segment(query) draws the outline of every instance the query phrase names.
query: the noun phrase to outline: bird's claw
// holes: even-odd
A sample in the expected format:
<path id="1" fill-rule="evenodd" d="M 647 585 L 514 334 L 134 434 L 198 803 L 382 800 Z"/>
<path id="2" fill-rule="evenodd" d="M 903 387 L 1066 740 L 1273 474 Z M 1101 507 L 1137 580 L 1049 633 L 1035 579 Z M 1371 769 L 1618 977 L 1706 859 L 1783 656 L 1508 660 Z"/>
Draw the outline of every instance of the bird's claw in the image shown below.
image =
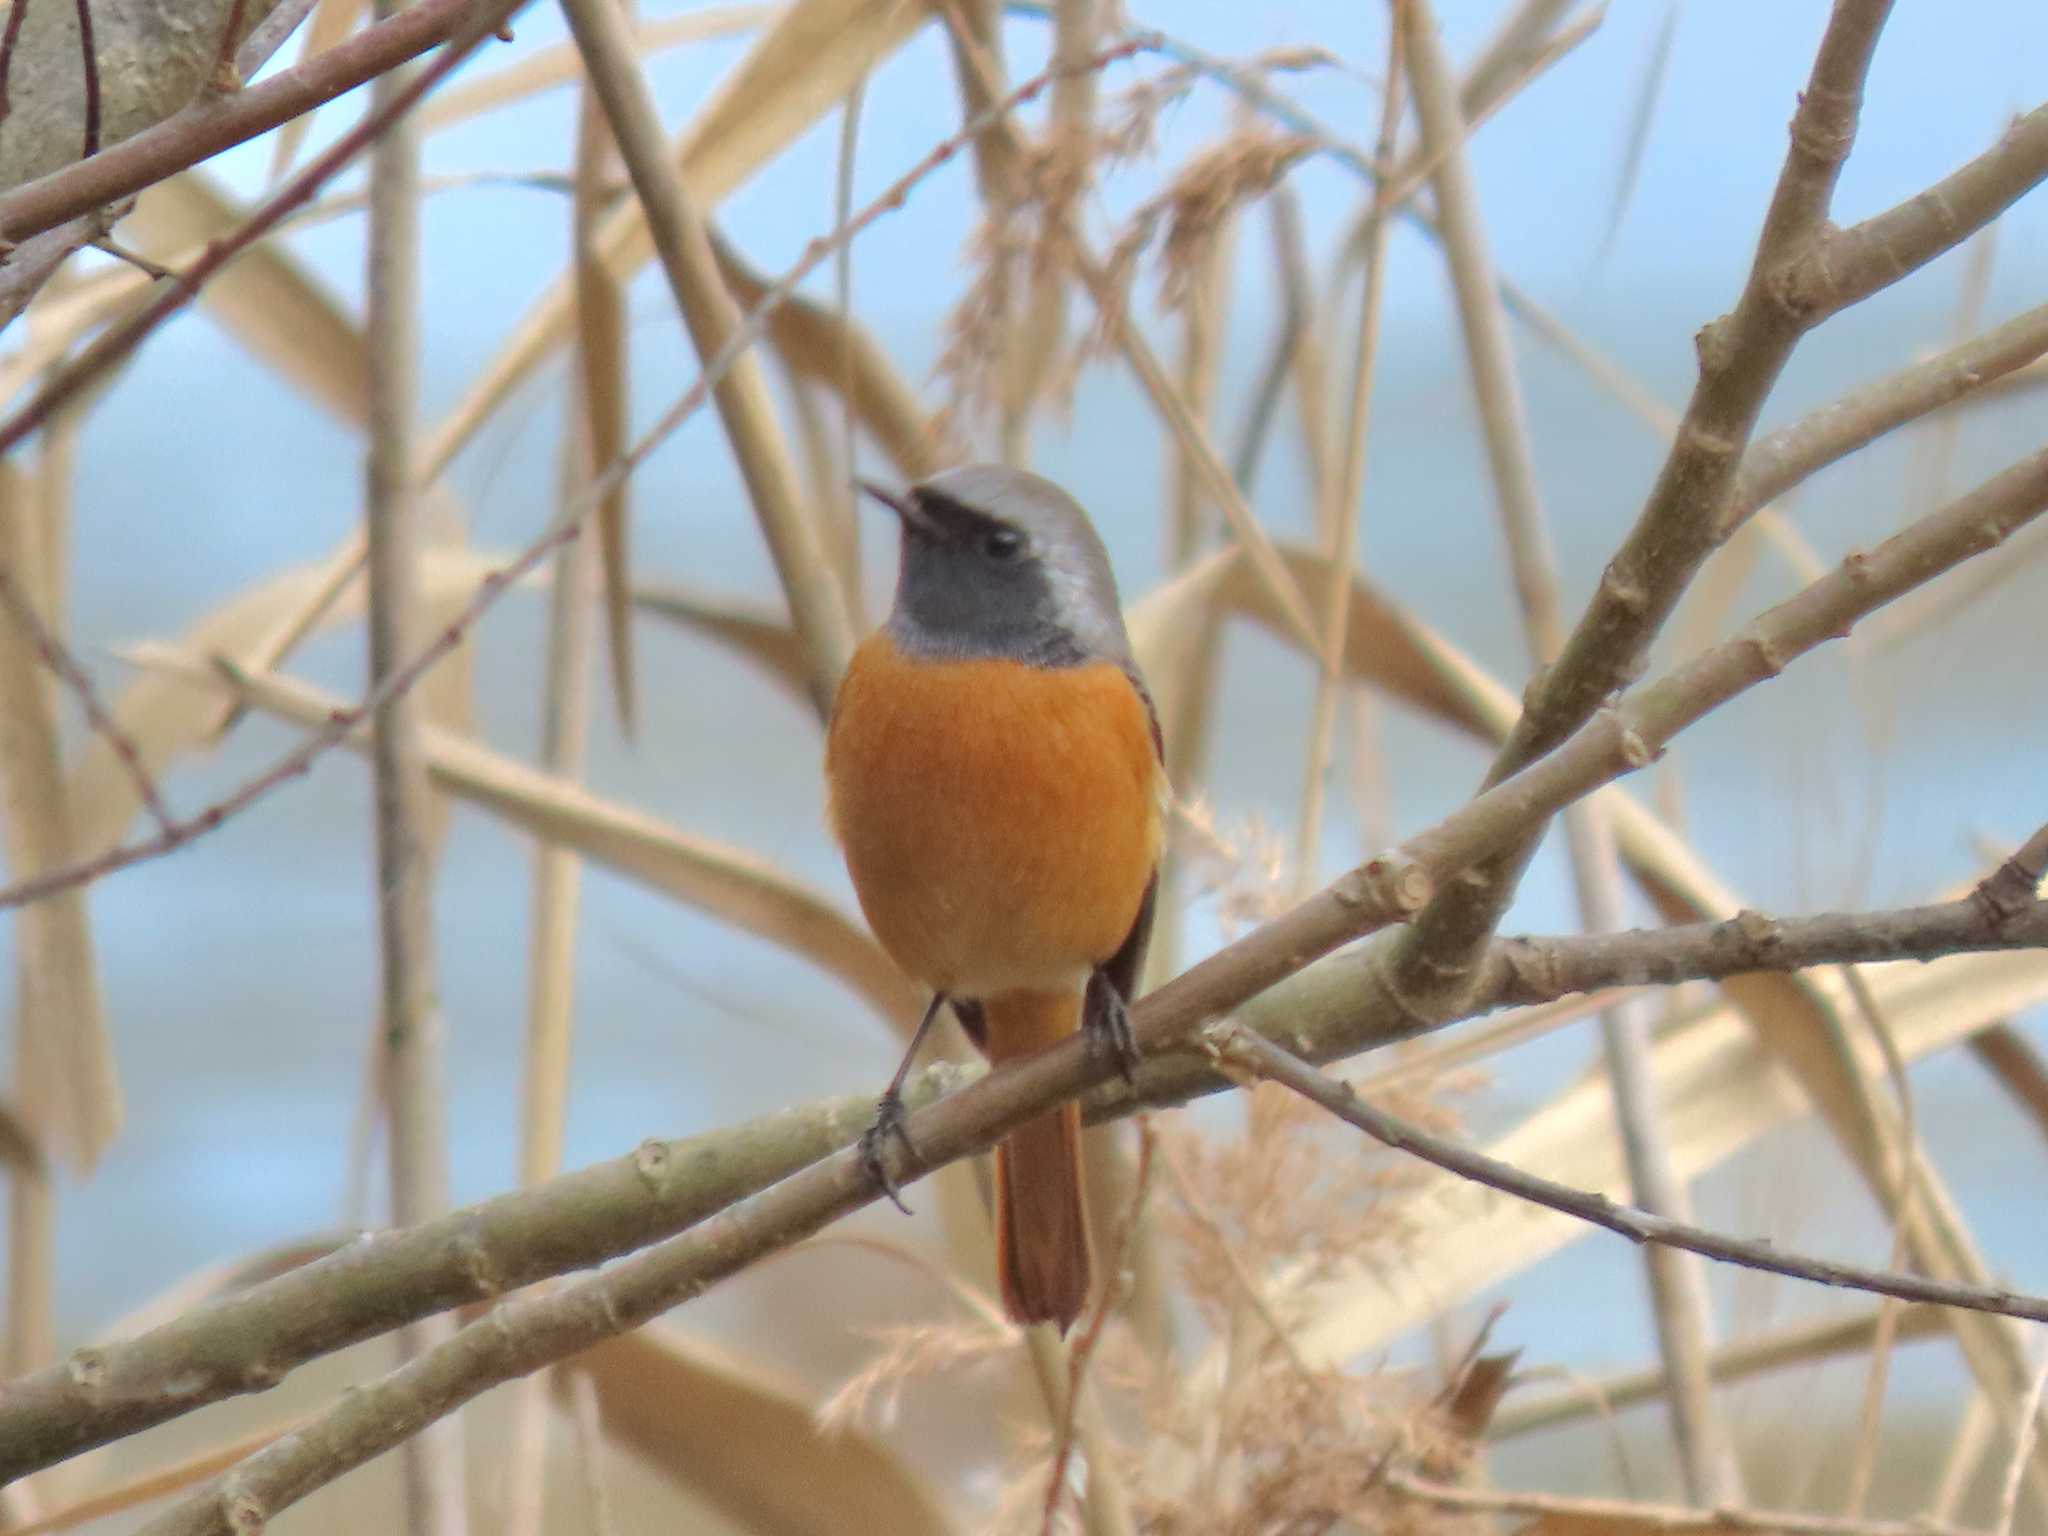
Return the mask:
<path id="1" fill-rule="evenodd" d="M 1097 1049 L 1107 1051 L 1125 1082 L 1133 1084 L 1141 1058 L 1127 1004 L 1105 974 L 1099 970 L 1090 979 L 1084 1027 Z"/>
<path id="2" fill-rule="evenodd" d="M 915 1158 L 917 1150 L 908 1133 L 906 1112 L 899 1093 L 892 1087 L 878 1100 L 875 1118 L 862 1134 L 858 1144 L 862 1165 L 895 1206 L 906 1215 L 913 1214 L 901 1196 L 900 1188 L 888 1170 L 883 1154 L 886 1141 L 892 1136 L 901 1143 L 907 1153 Z"/>

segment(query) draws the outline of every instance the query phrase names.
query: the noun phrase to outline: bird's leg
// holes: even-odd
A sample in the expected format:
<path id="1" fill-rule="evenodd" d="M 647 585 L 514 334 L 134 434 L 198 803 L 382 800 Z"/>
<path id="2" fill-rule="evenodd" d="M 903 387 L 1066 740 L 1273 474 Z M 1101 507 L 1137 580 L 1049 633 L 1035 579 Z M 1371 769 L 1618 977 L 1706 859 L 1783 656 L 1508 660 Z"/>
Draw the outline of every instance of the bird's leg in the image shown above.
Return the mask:
<path id="1" fill-rule="evenodd" d="M 1105 970 L 1098 968 L 1090 976 L 1083 1003 L 1083 1029 L 1095 1049 L 1108 1052 L 1126 1083 L 1133 1083 L 1140 1057 L 1127 1004 Z"/>
<path id="2" fill-rule="evenodd" d="M 940 1009 L 948 1000 L 945 993 L 935 993 L 920 1022 L 892 1080 L 878 1101 L 875 1119 L 863 1133 L 858 1144 L 863 1165 L 895 1205 L 906 1215 L 911 1214 L 883 1160 L 882 1152 L 885 1139 L 893 1135 L 911 1156 L 916 1157 L 916 1149 L 908 1134 L 902 1091 L 917 1054 Z"/>

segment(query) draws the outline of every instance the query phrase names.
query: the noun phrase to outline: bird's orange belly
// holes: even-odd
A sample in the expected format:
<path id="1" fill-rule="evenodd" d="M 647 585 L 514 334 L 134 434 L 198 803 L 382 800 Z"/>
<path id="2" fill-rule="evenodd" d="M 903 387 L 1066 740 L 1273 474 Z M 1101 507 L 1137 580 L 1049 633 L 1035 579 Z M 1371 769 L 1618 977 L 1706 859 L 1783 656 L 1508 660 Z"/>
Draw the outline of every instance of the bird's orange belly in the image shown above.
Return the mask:
<path id="1" fill-rule="evenodd" d="M 934 989 L 964 998 L 1018 990 L 1068 990 L 1116 952 L 1130 932 L 1161 845 L 1163 788 L 1145 705 L 1120 667 L 1105 663 L 1053 670 L 997 661 L 909 662 L 879 633 L 860 647 L 841 686 L 826 750 L 830 811 L 864 912 L 882 945 L 907 972 Z"/>

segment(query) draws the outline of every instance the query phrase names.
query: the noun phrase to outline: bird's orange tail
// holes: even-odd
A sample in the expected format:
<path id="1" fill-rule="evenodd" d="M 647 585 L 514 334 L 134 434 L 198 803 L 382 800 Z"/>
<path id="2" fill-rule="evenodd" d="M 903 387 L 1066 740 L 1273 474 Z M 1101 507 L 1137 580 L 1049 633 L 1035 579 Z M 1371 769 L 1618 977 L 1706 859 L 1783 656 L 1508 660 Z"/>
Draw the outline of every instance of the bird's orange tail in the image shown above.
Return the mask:
<path id="1" fill-rule="evenodd" d="M 1082 1178 L 1079 1106 L 1071 1102 L 1014 1130 L 996 1149 L 994 1171 L 996 1263 L 1006 1310 L 1018 1323 L 1054 1322 L 1063 1335 L 1084 1308 L 1090 1287 L 1091 1263 Z M 1079 1026 L 1080 998 L 1053 994 L 1013 994 L 988 1000 L 988 1055 L 996 1063 L 1040 1049 L 1073 1032 Z"/>
<path id="2" fill-rule="evenodd" d="M 995 1150 L 996 1259 L 1006 1310 L 1018 1323 L 1056 1322 L 1063 1335 L 1084 1307 L 1090 1285 L 1091 1265 L 1081 1183 L 1079 1108 L 1071 1102 L 1013 1132 Z"/>

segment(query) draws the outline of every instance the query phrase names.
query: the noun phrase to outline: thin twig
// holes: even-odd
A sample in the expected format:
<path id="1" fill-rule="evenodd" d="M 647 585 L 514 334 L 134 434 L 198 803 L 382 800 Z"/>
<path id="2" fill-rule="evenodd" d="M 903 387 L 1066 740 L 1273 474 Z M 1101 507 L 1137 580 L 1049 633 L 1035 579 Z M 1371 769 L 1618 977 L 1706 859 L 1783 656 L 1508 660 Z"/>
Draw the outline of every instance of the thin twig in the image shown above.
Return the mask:
<path id="1" fill-rule="evenodd" d="M 1651 1533 L 1666 1530 L 1697 1536 L 1709 1531 L 1762 1536 L 1973 1536 L 1962 1528 L 1919 1520 L 1874 1520 L 1725 1506 L 1706 1511 L 1696 1507 L 1471 1489 L 1428 1481 L 1398 1472 L 1388 1475 L 1387 1486 L 1409 1498 L 1448 1509 L 1532 1517 L 1557 1522 L 1556 1529 L 1575 1528 Z"/>
<path id="2" fill-rule="evenodd" d="M 74 0 L 81 50 L 81 67 L 83 83 L 84 117 L 82 158 L 89 158 L 98 152 L 101 132 L 101 95 L 98 58 L 94 35 L 91 0 Z"/>
<path id="3" fill-rule="evenodd" d="M 206 94 L 162 121 L 95 154 L 0 194 L 0 239 L 16 244 L 107 204 L 132 196 L 233 146 L 256 137 L 359 86 L 439 44 L 463 36 L 476 11 L 475 0 L 420 0 L 415 4 L 340 45 L 243 91 L 224 96 Z M 491 21 L 508 14 L 526 0 L 487 0 Z M 9 37 L 27 7 L 17 4 L 9 8 Z M 4 66 L 6 38 L 0 36 L 0 66 Z M 487 26 L 476 30 L 475 42 L 489 33 Z"/>
<path id="4" fill-rule="evenodd" d="M 127 356 L 142 340 L 194 298 L 207 280 L 306 201 L 462 61 L 489 33 L 489 26 L 528 0 L 487 0 L 482 13 L 473 12 L 463 7 L 452 20 L 450 40 L 434 60 L 413 77 L 407 86 L 366 112 L 362 120 L 262 204 L 228 236 L 211 243 L 194 263 L 127 322 L 103 333 L 0 426 L 0 457 L 8 453 L 88 385 Z M 9 199 L 0 198 L 0 241 L 21 238 L 8 218 Z M 428 9 L 439 0 L 421 0 L 421 4 L 393 18 L 394 23 Z M 33 190 L 34 183 L 9 197 Z M 124 142 L 134 144 L 146 134 Z"/>
<path id="5" fill-rule="evenodd" d="M 0 609 L 21 628 L 43 664 L 53 672 L 76 697 L 91 729 L 107 742 L 135 785 L 139 796 L 160 828 L 169 831 L 175 823 L 131 735 L 113 718 L 88 675 L 58 634 L 46 625 L 6 564 L 0 561 Z"/>
<path id="6" fill-rule="evenodd" d="M 212 89 L 221 93 L 239 90 L 243 82 L 235 67 L 236 40 L 242 24 L 246 0 L 233 0 L 223 26 L 209 82 Z"/>
<path id="7" fill-rule="evenodd" d="M 0 34 L 0 123 L 4 123 L 11 111 L 11 69 L 19 35 L 31 0 L 14 0 L 9 7 L 4 29 Z"/>
<path id="8" fill-rule="evenodd" d="M 1638 1243 L 1662 1243 L 1720 1261 L 1813 1283 L 1982 1312 L 2048 1321 L 2048 1298 L 2025 1297 L 2001 1289 L 1943 1282 L 1912 1274 L 1829 1261 L 1780 1250 L 1767 1239 L 1742 1239 L 1666 1218 L 1531 1173 L 1435 1135 L 1366 1103 L 1345 1083 L 1318 1070 L 1266 1038 L 1225 1020 L 1207 1027 L 1201 1035 L 1220 1066 L 1274 1081 L 1304 1096 L 1391 1149 L 1413 1155 L 1453 1175 L 1582 1220 Z"/>

